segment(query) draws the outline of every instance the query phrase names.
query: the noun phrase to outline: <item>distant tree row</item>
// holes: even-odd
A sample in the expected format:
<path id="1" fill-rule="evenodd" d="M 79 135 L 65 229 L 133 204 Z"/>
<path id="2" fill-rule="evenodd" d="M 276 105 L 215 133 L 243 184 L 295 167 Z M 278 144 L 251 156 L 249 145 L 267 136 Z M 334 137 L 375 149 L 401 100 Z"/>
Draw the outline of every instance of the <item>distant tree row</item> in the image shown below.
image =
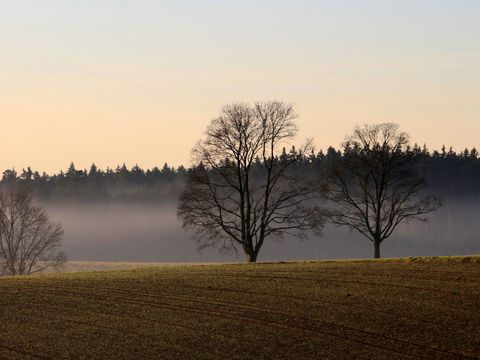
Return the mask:
<path id="1" fill-rule="evenodd" d="M 129 168 L 124 164 L 113 169 L 101 170 L 93 163 L 89 169 L 78 170 L 72 162 L 66 171 L 50 175 L 33 170 L 29 167 L 18 172 L 14 169 L 5 170 L 0 183 L 0 187 L 20 186 L 42 200 L 83 200 L 87 201 L 96 200 L 150 200 L 175 199 L 182 190 L 189 170 L 182 166 L 175 168 L 166 164 L 160 168 L 156 167 L 144 170 L 137 165 Z M 439 151 L 431 151 L 425 146 L 416 145 L 401 151 L 406 155 L 418 158 L 419 169 L 430 185 L 436 192 L 442 195 L 460 196 L 473 196 L 480 195 L 480 161 L 479 152 L 475 149 L 466 149 L 458 154 L 451 148 L 444 147 Z M 288 150 L 284 148 L 279 155 L 275 155 L 276 162 L 282 159 L 294 160 L 296 171 L 307 171 L 320 176 L 329 160 L 344 157 L 345 149 L 328 148 L 326 152 L 322 151 L 314 152 L 313 150 L 306 152 L 293 146 Z M 254 159 L 253 165 L 258 165 L 261 159 Z"/>
<path id="2" fill-rule="evenodd" d="M 129 169 L 125 164 L 114 169 L 107 168 L 105 171 L 92 164 L 89 170 L 83 169 L 77 169 L 72 162 L 65 172 L 61 171 L 57 174 L 49 175 L 44 172 L 41 174 L 28 167 L 19 172 L 14 169 L 5 170 L 0 183 L 0 187 L 5 188 L 19 187 L 26 191 L 43 200 L 59 201 L 64 200 L 82 200 L 86 201 L 99 200 L 99 201 L 116 199 L 123 200 L 134 200 L 175 199 L 182 186 L 187 170 L 182 166 L 175 169 L 166 164 L 161 168 L 156 167 L 145 170 L 136 165 Z"/>

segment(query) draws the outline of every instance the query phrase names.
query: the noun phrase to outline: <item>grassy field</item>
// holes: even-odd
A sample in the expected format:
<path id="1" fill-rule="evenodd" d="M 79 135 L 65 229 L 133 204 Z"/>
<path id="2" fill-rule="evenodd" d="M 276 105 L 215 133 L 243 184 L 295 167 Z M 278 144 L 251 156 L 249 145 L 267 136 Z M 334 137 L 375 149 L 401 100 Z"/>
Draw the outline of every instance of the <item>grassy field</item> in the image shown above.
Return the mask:
<path id="1" fill-rule="evenodd" d="M 360 358 L 417 359 L 464 359 L 480 357 L 480 257 L 462 258 L 287 263 L 179 266 L 13 278 L 0 278 L 0 358 L 14 359 L 87 358 L 116 359 L 197 359 L 327 358 L 344 359 Z"/>

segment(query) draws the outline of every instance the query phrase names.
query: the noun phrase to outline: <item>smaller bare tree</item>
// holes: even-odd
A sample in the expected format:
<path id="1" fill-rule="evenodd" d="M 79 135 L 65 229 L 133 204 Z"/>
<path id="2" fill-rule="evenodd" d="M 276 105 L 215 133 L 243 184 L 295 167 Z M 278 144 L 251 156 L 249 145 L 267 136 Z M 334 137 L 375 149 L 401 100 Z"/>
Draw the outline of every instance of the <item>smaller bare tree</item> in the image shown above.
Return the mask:
<path id="1" fill-rule="evenodd" d="M 65 262 L 65 255 L 59 251 L 63 237 L 64 232 L 61 225 L 50 222 L 47 213 L 40 208 L 33 205 L 31 196 L 23 191 L 0 192 L 0 265 L 3 273 L 13 275 L 32 274 L 50 267 L 57 267 Z"/>
<path id="2" fill-rule="evenodd" d="M 374 244 L 374 258 L 380 258 L 380 244 L 391 235 L 402 222 L 412 220 L 426 221 L 425 215 L 438 209 L 441 204 L 439 199 L 434 196 L 422 194 L 427 186 L 425 179 L 418 174 L 415 158 L 406 151 L 409 142 L 407 134 L 399 131 L 399 126 L 393 122 L 373 125 L 365 125 L 361 127 L 356 127 L 352 136 L 348 137 L 344 145 L 344 155 L 331 160 L 327 167 L 327 180 L 326 193 L 328 198 L 335 204 L 330 213 L 330 219 L 335 224 L 345 226 L 366 236 Z"/>

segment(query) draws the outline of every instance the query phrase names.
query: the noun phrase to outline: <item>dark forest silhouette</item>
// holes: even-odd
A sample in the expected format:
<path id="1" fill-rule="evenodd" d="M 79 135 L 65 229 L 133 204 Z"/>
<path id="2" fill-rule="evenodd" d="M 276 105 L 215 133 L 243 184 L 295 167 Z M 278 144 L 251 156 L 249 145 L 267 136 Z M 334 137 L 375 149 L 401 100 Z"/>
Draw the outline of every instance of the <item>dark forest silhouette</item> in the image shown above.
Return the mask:
<path id="1" fill-rule="evenodd" d="M 154 201 L 169 200 L 175 200 L 182 189 L 190 170 L 182 166 L 175 168 L 166 164 L 162 168 L 143 169 L 136 165 L 129 169 L 125 164 L 112 169 L 101 170 L 93 163 L 90 169 L 77 169 L 72 162 L 67 170 L 54 174 L 41 173 L 33 170 L 29 167 L 20 171 L 9 169 L 4 171 L 0 184 L 2 188 L 17 186 L 30 191 L 34 197 L 43 201 L 79 201 L 150 200 Z M 473 198 L 480 197 L 480 161 L 479 152 L 475 149 L 466 149 L 462 152 L 457 153 L 451 147 L 448 151 L 445 146 L 440 150 L 431 151 L 425 146 L 416 145 L 404 151 L 405 155 L 417 157 L 420 174 L 426 178 L 431 192 L 446 200 L 450 197 L 461 198 Z M 284 151 L 276 158 L 283 157 L 289 159 L 295 159 L 295 166 L 298 172 L 308 171 L 321 177 L 329 160 L 344 156 L 342 150 L 331 147 L 325 152 L 321 151 L 305 154 L 301 154 L 293 147 Z"/>

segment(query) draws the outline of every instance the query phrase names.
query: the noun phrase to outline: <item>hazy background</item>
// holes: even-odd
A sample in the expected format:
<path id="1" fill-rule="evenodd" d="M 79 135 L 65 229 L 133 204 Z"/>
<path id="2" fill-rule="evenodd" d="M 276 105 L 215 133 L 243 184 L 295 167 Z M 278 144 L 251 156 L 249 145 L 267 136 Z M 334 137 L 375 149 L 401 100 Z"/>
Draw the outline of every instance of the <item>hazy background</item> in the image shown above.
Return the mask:
<path id="1" fill-rule="evenodd" d="M 180 222 L 176 218 L 176 204 L 161 202 L 155 204 L 135 203 L 129 202 L 122 204 L 115 203 L 105 204 L 99 203 L 67 205 L 51 205 L 47 207 L 52 220 L 61 222 L 66 231 L 64 248 L 70 260 L 156 262 L 195 262 L 244 260 L 244 256 L 240 249 L 239 255 L 222 253 L 208 249 L 199 253 L 189 235 L 182 230 Z M 404 225 L 389 239 L 382 244 L 382 257 L 441 255 L 458 255 L 480 253 L 480 213 L 478 209 L 479 199 L 464 200 L 450 200 L 436 213 L 431 216 L 430 224 L 414 223 Z M 322 237 L 313 237 L 302 241 L 286 238 L 282 240 L 268 239 L 260 252 L 259 261 L 274 260 L 325 259 L 334 258 L 369 258 L 373 256 L 373 247 L 369 240 L 361 236 L 333 226 L 327 226 Z"/>
<path id="2" fill-rule="evenodd" d="M 189 165 L 190 150 L 221 105 L 232 101 L 281 100 L 294 103 L 299 114 L 300 139 L 313 136 L 318 148 L 337 147 L 357 122 L 397 122 L 412 135 L 412 141 L 439 149 L 444 144 L 458 150 L 480 146 L 480 2 L 473 0 L 294 0 L 236 1 L 214 0 L 81 0 L 0 0 L 0 126 L 2 130 L 0 145 L 0 169 L 31 167 L 41 172 L 58 172 L 73 161 L 79 169 L 88 168 L 93 161 L 103 169 L 124 163 L 146 168 L 167 162 L 171 165 Z M 52 219 L 63 223 L 66 230 L 65 249 L 71 259 L 92 260 L 167 261 L 208 261 L 233 259 L 207 250 L 201 257 L 175 218 L 175 204 L 130 204 L 48 205 Z M 479 252 L 480 216 L 474 207 L 478 200 L 453 200 L 434 215 L 430 225 L 405 226 L 382 246 L 384 256 L 448 254 Z M 371 256 L 372 250 L 369 241 L 337 229 L 327 228 L 323 239 L 314 238 L 300 244 L 286 240 L 274 246 L 267 242 L 260 256 L 261 260 Z"/>
<path id="3" fill-rule="evenodd" d="M 480 2 L 472 0 L 323 0 L 267 0 L 263 1 L 185 0 L 172 1 L 150 0 L 6 0 L 0 2 L 0 124 L 4 135 L 0 144 L 0 169 L 28 166 L 51 173 L 66 168 L 72 160 L 81 169 L 94 162 L 102 168 L 124 163 L 149 167 L 163 163 L 188 165 L 190 150 L 220 106 L 228 102 L 278 99 L 295 103 L 299 114 L 300 138 L 314 136 L 317 147 L 337 146 L 357 122 L 398 121 L 404 130 L 411 133 L 414 141 L 437 148 L 445 144 L 458 150 L 480 146 Z"/>

